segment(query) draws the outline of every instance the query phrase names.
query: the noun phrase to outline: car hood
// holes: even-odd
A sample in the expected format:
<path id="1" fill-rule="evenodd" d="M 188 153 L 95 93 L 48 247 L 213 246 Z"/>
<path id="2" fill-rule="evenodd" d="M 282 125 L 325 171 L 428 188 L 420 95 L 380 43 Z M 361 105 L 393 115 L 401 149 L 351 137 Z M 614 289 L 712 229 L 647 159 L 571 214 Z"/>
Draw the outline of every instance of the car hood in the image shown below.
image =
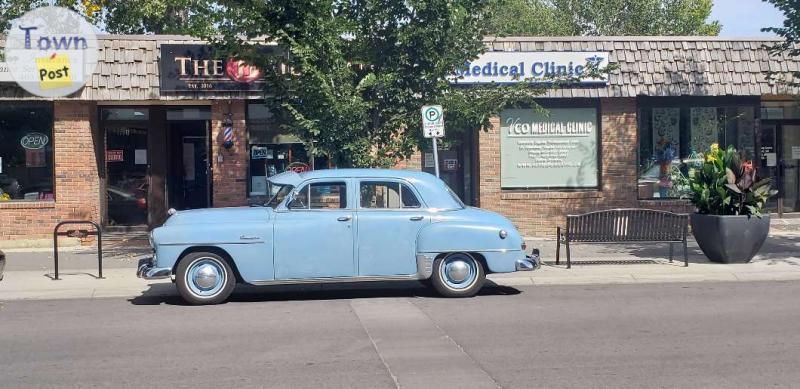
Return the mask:
<path id="1" fill-rule="evenodd" d="M 207 223 L 253 222 L 262 222 L 269 220 L 272 209 L 268 207 L 233 207 L 229 208 L 214 208 L 180 211 L 169 217 L 164 226 L 184 224 Z"/>

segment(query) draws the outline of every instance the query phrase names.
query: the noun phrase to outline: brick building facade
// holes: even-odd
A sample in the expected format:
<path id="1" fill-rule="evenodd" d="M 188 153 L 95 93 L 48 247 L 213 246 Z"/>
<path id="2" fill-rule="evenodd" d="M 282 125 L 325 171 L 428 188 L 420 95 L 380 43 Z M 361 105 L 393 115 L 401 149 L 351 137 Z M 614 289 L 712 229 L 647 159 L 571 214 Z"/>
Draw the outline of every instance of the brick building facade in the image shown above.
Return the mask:
<path id="1" fill-rule="evenodd" d="M 739 39 L 662 37 L 564 37 L 560 38 L 487 38 L 487 52 L 517 63 L 539 54 L 553 59 L 551 70 L 567 55 L 591 53 L 613 65 L 607 80 L 550 89 L 542 97 L 543 105 L 569 115 L 578 107 L 597 114 L 591 125 L 596 130 L 596 141 L 587 152 L 597 154 L 597 161 L 575 167 L 596 169 L 596 180 L 580 186 L 564 176 L 564 185 L 539 185 L 549 169 L 522 169 L 510 163 L 509 156 L 527 158 L 511 149 L 506 111 L 493 119 L 491 128 L 473 132 L 447 128 L 450 147 L 439 152 L 443 178 L 466 203 L 505 214 L 528 236 L 551 236 L 566 214 L 608 208 L 655 208 L 691 212 L 688 202 L 679 198 L 669 175 L 680 170 L 708 142 L 734 145 L 748 152 L 764 175 L 773 175 L 781 182 L 782 198 L 770 207 L 779 211 L 800 211 L 799 183 L 787 174 L 797 161 L 790 151 L 800 147 L 800 112 L 792 98 L 798 92 L 766 80 L 764 71 L 798 71 L 798 63 L 790 58 L 770 56 L 764 47 L 774 41 Z M 49 101 L 30 96 L 12 83 L 0 81 L 0 141 L 0 189 L 8 195 L 0 200 L 0 240 L 49 237 L 56 222 L 71 219 L 95 220 L 108 228 L 123 225 L 159 226 L 170 207 L 181 208 L 239 206 L 266 196 L 266 177 L 281 170 L 331 167 L 325 159 L 311 156 L 299 140 L 280 133 L 260 104 L 261 88 L 216 88 L 229 80 L 209 80 L 205 87 L 164 88 L 164 48 L 184 48 L 192 56 L 203 43 L 181 36 L 106 36 L 101 39 L 100 62 L 89 83 L 76 95 Z M 433 171 L 430 151 L 424 149 L 411 159 L 398 162 L 397 168 Z M 44 138 L 45 147 L 27 149 L 20 139 L 30 137 Z M 520 183 L 509 184 L 509 177 L 519 171 Z M 503 62 L 497 62 L 493 71 L 503 73 Z M 571 118 L 555 124 L 572 126 Z M 662 154 L 672 146 L 669 160 Z"/>

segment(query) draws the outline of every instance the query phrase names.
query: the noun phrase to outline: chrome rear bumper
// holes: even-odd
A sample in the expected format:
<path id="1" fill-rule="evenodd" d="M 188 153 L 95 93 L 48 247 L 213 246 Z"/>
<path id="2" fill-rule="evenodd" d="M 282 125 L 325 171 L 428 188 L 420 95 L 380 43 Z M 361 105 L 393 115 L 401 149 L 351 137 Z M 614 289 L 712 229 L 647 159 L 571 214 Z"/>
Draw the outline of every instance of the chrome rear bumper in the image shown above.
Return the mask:
<path id="1" fill-rule="evenodd" d="M 530 255 L 527 255 L 525 259 L 517 260 L 515 265 L 516 271 L 531 271 L 539 269 L 541 267 L 541 263 L 540 258 L 538 254 L 534 254 Z"/>
<path id="2" fill-rule="evenodd" d="M 171 277 L 172 269 L 170 268 L 160 268 L 154 267 L 154 262 L 152 256 L 147 258 L 143 258 L 139 260 L 138 264 L 137 277 L 145 279 L 158 279 L 167 278 Z"/>

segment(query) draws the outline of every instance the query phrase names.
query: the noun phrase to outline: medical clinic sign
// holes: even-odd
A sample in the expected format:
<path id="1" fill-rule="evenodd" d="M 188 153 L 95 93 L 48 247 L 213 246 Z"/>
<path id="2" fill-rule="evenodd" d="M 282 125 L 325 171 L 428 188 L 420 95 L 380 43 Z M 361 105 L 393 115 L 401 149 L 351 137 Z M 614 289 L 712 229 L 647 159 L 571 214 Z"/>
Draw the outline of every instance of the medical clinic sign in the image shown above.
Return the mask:
<path id="1" fill-rule="evenodd" d="M 558 79 L 570 79 L 582 84 L 607 84 L 607 79 L 598 77 L 590 77 L 588 74 L 591 67 L 602 69 L 608 66 L 609 52 L 551 52 L 542 51 L 540 52 L 486 52 L 473 61 L 467 63 L 451 78 L 451 82 L 459 84 L 515 83 L 524 81 L 549 82 Z"/>
<path id="2" fill-rule="evenodd" d="M 598 142 L 597 109 L 588 108 L 548 108 L 545 113 L 530 109 L 510 109 L 502 111 L 500 115 L 501 161 L 501 187 L 506 188 L 596 188 L 598 184 Z"/>
<path id="3" fill-rule="evenodd" d="M 6 40 L 4 53 L 5 61 L 5 70 L 17 84 L 31 94 L 42 97 L 62 97 L 76 92 L 84 86 L 96 68 L 98 53 L 98 44 L 93 26 L 86 21 L 83 17 L 68 9 L 60 7 L 44 7 L 35 9 L 12 21 Z"/>

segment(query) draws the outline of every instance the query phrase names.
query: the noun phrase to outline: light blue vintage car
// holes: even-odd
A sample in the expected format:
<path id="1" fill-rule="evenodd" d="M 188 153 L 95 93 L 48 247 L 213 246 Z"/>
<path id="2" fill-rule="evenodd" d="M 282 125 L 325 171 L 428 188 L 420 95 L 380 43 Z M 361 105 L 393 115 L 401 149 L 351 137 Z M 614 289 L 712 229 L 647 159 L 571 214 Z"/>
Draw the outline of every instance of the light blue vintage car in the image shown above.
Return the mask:
<path id="1" fill-rule="evenodd" d="M 187 302 L 194 304 L 215 304 L 226 300 L 237 282 L 257 285 L 402 280 L 419 280 L 431 285 L 444 296 L 455 297 L 472 296 L 481 289 L 487 273 L 496 273 L 533 270 L 539 267 L 538 255 L 526 255 L 523 238 L 509 220 L 495 213 L 467 206 L 439 179 L 427 173 L 396 170 L 364 169 L 335 169 L 302 173 L 288 172 L 271 177 L 268 182 L 273 196 L 264 206 L 208 209 L 173 212 L 163 226 L 152 231 L 151 240 L 155 256 L 141 261 L 137 274 L 144 279 L 173 278 L 180 293 Z"/>

